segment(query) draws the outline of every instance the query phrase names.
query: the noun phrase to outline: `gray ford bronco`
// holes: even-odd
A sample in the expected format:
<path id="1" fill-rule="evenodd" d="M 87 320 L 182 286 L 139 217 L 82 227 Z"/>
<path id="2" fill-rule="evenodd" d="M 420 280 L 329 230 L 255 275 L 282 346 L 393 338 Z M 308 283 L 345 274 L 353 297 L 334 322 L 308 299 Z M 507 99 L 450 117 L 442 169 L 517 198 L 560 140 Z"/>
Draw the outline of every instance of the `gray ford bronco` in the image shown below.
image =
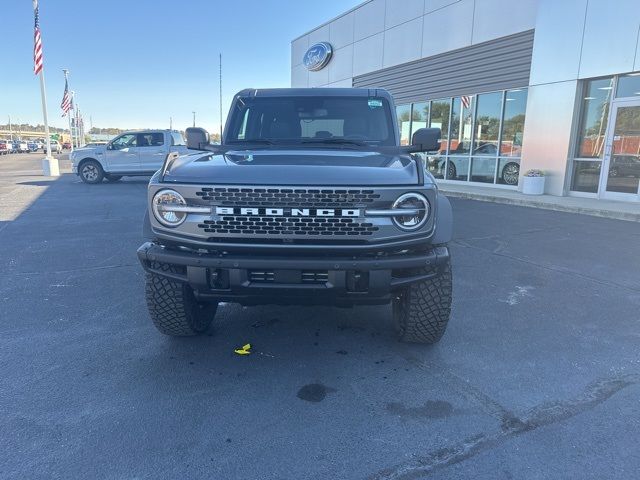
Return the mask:
<path id="1" fill-rule="evenodd" d="M 401 341 L 435 343 L 443 336 L 451 313 L 452 279 L 448 243 L 452 235 L 452 211 L 448 199 L 439 192 L 419 153 L 438 150 L 439 129 L 417 129 L 409 146 L 401 146 L 392 96 L 383 89 L 290 89 L 242 90 L 234 97 L 220 146 L 211 144 L 206 130 L 187 128 L 187 146 L 196 151 L 185 155 L 169 154 L 162 168 L 150 179 L 144 230 L 145 242 L 137 251 L 146 273 L 146 298 L 151 319 L 162 333 L 175 336 L 198 335 L 208 330 L 220 302 L 235 302 L 243 305 L 290 304 L 350 306 L 392 303 L 393 318 Z"/>

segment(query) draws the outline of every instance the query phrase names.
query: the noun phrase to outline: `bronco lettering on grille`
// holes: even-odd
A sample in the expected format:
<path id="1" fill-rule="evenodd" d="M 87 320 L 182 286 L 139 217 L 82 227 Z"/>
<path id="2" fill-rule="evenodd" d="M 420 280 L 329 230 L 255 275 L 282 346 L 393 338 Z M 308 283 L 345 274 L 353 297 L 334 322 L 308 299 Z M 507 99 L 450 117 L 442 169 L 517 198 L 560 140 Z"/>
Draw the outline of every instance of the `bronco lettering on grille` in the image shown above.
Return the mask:
<path id="1" fill-rule="evenodd" d="M 285 208 L 253 207 L 216 207 L 216 215 L 224 215 L 269 216 L 311 217 L 360 217 L 360 209 L 333 209 Z"/>

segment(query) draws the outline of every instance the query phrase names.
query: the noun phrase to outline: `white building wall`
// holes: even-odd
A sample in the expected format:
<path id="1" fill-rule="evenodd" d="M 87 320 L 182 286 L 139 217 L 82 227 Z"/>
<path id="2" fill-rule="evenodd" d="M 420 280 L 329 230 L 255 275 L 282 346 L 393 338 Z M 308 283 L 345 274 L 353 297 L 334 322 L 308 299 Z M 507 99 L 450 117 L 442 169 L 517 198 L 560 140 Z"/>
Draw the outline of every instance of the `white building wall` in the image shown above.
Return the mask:
<path id="1" fill-rule="evenodd" d="M 546 194 L 563 195 L 569 190 L 570 160 L 573 154 L 574 131 L 580 79 L 626 73 L 640 69 L 638 46 L 640 30 L 639 0 L 540 0 L 537 15 L 526 117 L 523 138 L 523 148 L 521 166 L 522 173 L 532 168 L 541 168 L 547 173 Z"/>
<path id="2" fill-rule="evenodd" d="M 535 33 L 526 118 L 523 137 L 522 174 L 532 167 L 547 171 L 546 194 L 565 195 L 569 187 L 570 161 L 573 151 L 575 120 L 581 79 L 640 71 L 640 0 L 369 0 L 337 18 L 292 41 L 291 83 L 293 87 L 322 86 L 351 86 L 353 77 L 410 61 L 435 55 L 535 28 Z M 310 45 L 319 41 L 329 41 L 334 47 L 334 57 L 326 68 L 318 72 L 308 72 L 302 64 L 304 54 Z"/>
<path id="3" fill-rule="evenodd" d="M 345 85 L 354 76 L 494 39 L 533 28 L 535 23 L 537 0 L 369 0 L 333 20 L 294 40 L 291 46 L 291 87 L 310 87 Z M 334 47 L 334 56 L 326 69 L 304 73 L 302 63 L 304 54 L 309 46 L 320 41 L 328 41 Z"/>

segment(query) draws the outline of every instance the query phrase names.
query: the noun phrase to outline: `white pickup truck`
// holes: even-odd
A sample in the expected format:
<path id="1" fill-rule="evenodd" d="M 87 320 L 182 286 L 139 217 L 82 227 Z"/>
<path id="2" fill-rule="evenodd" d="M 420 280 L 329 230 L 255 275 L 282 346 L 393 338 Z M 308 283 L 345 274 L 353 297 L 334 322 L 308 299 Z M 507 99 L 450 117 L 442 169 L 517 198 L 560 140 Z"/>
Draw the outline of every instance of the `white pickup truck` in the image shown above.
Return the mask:
<path id="1" fill-rule="evenodd" d="M 70 155 L 73 170 L 85 183 L 94 184 L 100 183 L 104 179 L 111 182 L 119 181 L 123 176 L 130 176 L 151 175 L 161 168 L 166 157 L 170 152 L 187 153 L 187 148 L 184 138 L 180 132 L 168 130 L 147 130 L 143 131 L 127 132 L 115 138 L 105 145 L 97 145 L 90 147 L 76 149 Z"/>

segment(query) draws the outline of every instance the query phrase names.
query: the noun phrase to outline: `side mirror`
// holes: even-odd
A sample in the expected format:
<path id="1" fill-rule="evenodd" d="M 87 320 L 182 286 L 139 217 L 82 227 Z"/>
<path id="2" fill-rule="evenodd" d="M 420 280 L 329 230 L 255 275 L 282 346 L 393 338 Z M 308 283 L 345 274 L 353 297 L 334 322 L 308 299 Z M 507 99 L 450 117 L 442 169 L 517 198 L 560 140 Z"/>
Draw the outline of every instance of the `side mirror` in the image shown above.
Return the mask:
<path id="1" fill-rule="evenodd" d="M 419 151 L 427 152 L 428 151 L 435 151 L 440 149 L 440 145 L 439 140 L 441 136 L 441 129 L 437 128 L 420 128 L 413 133 L 412 140 L 412 146 L 419 148 Z"/>
<path id="2" fill-rule="evenodd" d="M 195 150 L 203 150 L 210 142 L 209 134 L 205 129 L 196 127 L 190 127 L 186 129 L 186 134 L 187 148 Z"/>

